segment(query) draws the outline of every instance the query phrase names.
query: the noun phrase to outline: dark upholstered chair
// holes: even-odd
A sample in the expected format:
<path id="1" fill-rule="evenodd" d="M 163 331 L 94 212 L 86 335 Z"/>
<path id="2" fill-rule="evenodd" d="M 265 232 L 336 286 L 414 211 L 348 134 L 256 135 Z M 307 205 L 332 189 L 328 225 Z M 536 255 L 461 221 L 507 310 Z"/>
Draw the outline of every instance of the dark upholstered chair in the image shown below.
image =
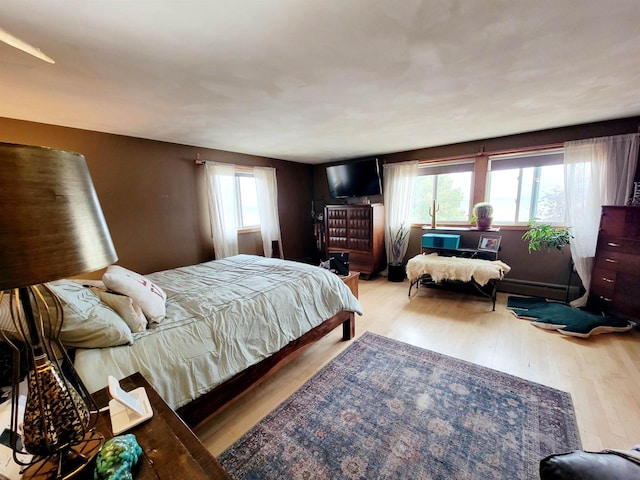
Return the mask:
<path id="1" fill-rule="evenodd" d="M 640 479 L 640 450 L 620 451 L 606 450 L 601 452 L 594 452 L 576 451 L 568 453 L 548 456 L 540 462 L 540 480 L 623 480 Z"/>

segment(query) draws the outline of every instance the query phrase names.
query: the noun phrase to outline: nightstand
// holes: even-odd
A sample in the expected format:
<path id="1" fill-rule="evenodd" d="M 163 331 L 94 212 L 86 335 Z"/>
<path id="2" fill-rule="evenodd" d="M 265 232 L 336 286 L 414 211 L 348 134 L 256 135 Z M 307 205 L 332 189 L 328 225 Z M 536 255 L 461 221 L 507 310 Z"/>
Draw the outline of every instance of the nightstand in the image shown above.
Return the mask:
<path id="1" fill-rule="evenodd" d="M 360 272 L 349 272 L 348 276 L 338 275 L 349 288 L 355 297 L 358 298 L 358 285 Z"/>
<path id="2" fill-rule="evenodd" d="M 144 385 L 154 414 L 151 419 L 124 433 L 133 433 L 144 452 L 133 472 L 135 480 L 158 479 L 201 479 L 218 480 L 231 478 L 195 435 L 158 394 L 139 372 L 119 381 L 125 392 Z M 99 417 L 96 429 L 105 437 L 105 441 L 112 437 L 110 418 L 108 412 L 102 412 Z M 93 395 L 99 408 L 105 406 L 110 399 L 106 388 L 97 392 Z M 94 462 L 73 478 L 82 479 L 93 479 Z"/>
<path id="3" fill-rule="evenodd" d="M 349 272 L 347 276 L 339 275 L 339 276 L 348 287 L 356 298 L 358 298 L 358 284 L 359 280 L 360 272 Z M 355 321 L 352 320 L 351 322 L 347 322 L 343 323 L 343 340 L 349 340 L 355 337 Z"/>

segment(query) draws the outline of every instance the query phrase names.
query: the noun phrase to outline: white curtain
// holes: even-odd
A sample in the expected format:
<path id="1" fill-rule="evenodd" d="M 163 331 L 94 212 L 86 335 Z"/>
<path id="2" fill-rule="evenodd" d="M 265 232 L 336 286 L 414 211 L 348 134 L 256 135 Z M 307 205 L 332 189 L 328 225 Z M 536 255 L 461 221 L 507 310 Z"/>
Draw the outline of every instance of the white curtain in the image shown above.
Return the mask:
<path id="1" fill-rule="evenodd" d="M 275 169 L 271 167 L 254 167 L 254 174 L 257 190 L 260 222 L 264 253 L 265 257 L 272 257 L 272 242 L 277 241 L 280 246 L 280 258 L 283 258 L 283 251 L 277 202 L 278 196 L 276 173 Z"/>
<path id="2" fill-rule="evenodd" d="M 212 227 L 212 235 L 214 244 L 215 258 L 219 259 L 238 254 L 237 229 L 237 198 L 235 174 L 235 166 L 230 164 L 209 163 L 205 164 L 210 215 Z"/>
<path id="3" fill-rule="evenodd" d="M 387 258 L 391 258 L 391 239 L 403 223 L 406 228 L 410 228 L 410 216 L 415 182 L 418 171 L 418 161 L 411 161 L 384 165 L 384 182 L 385 216 L 385 242 Z M 401 250 L 403 258 L 406 253 L 409 241 L 409 235 L 407 235 Z"/>
<path id="4" fill-rule="evenodd" d="M 586 305 L 596 247 L 602 205 L 624 205 L 630 194 L 638 158 L 639 134 L 632 134 L 568 142 L 564 143 L 565 186 L 567 224 L 573 237 L 570 243 L 571 254 L 578 274 L 587 291 L 585 295 L 573 301 L 572 305 L 578 307 Z"/>

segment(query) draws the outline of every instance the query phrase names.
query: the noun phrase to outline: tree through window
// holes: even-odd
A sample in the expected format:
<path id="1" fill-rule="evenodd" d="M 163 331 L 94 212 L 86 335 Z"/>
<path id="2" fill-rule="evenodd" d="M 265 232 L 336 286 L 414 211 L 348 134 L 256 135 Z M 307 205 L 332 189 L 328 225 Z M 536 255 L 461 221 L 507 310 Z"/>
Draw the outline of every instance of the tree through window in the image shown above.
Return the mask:
<path id="1" fill-rule="evenodd" d="M 468 223 L 471 205 L 471 196 L 473 177 L 474 160 L 465 160 L 453 163 L 441 163 L 431 166 L 420 166 L 418 176 L 415 183 L 411 219 L 412 223 L 430 223 L 431 219 L 429 212 L 435 199 L 438 210 L 436 214 L 438 222 L 457 223 Z"/>

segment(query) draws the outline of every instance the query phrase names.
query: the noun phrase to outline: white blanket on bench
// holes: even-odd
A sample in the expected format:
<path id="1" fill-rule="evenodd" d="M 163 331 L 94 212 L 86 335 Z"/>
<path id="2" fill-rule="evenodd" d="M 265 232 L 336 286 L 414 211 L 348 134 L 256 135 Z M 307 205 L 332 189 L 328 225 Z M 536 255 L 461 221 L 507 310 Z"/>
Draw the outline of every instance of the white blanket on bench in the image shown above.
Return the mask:
<path id="1" fill-rule="evenodd" d="M 501 280 L 505 274 L 509 272 L 511 268 L 504 262 L 497 260 L 493 261 L 480 259 L 455 257 L 450 257 L 440 256 L 436 253 L 430 254 L 419 254 L 408 261 L 407 266 L 407 276 L 412 283 L 425 274 L 429 274 L 434 282 L 438 283 L 444 280 L 455 280 L 466 282 L 473 280 L 481 286 L 485 285 L 492 279 Z"/>

